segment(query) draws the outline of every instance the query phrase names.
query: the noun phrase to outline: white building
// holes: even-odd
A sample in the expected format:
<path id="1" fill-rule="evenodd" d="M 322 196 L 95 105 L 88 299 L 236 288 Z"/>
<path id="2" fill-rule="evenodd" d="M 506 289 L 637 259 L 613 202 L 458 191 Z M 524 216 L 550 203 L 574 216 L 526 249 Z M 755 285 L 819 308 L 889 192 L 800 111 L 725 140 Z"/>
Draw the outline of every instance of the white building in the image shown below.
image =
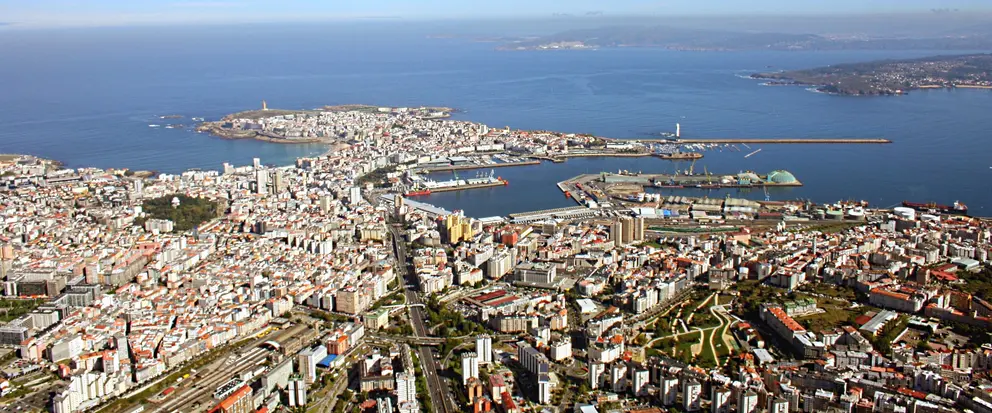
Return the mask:
<path id="1" fill-rule="evenodd" d="M 605 365 L 602 363 L 598 363 L 594 362 L 589 364 L 589 378 L 590 382 L 589 384 L 591 389 L 598 389 L 600 385 L 600 381 L 601 377 L 605 370 Z"/>
<path id="2" fill-rule="evenodd" d="M 476 352 L 479 358 L 479 364 L 488 364 L 492 363 L 492 340 L 491 336 L 487 335 L 481 335 L 476 337 Z"/>
<path id="3" fill-rule="evenodd" d="M 663 377 L 661 381 L 661 392 L 660 397 L 661 401 L 664 406 L 674 406 L 677 402 L 679 382 L 678 378 L 674 376 Z"/>
<path id="4" fill-rule="evenodd" d="M 732 396 L 730 388 L 713 386 L 711 393 L 711 413 L 731 413 L 731 402 Z"/>
<path id="5" fill-rule="evenodd" d="M 649 383 L 650 379 L 650 371 L 642 367 L 634 368 L 632 375 L 632 386 L 631 391 L 636 396 L 643 396 L 646 392 L 646 387 Z"/>
<path id="6" fill-rule="evenodd" d="M 570 359 L 572 356 L 572 347 L 571 342 L 569 338 L 565 338 L 561 340 L 551 344 L 550 347 L 550 358 L 554 361 L 559 362 L 563 360 Z"/>
<path id="7" fill-rule="evenodd" d="M 774 398 L 768 398 L 768 405 L 767 409 L 769 413 L 789 413 L 789 403 L 787 399 L 780 397 L 776 397 Z"/>
<path id="8" fill-rule="evenodd" d="M 322 345 L 313 348 L 307 349 L 298 354 L 298 358 L 299 372 L 303 379 L 308 384 L 312 384 L 317 381 L 316 364 L 327 356 L 327 349 Z"/>
<path id="9" fill-rule="evenodd" d="M 294 378 L 289 381 L 287 389 L 289 396 L 289 407 L 305 406 L 307 403 L 307 392 L 308 384 L 299 378 Z"/>
<path id="10" fill-rule="evenodd" d="M 692 380 L 687 380 L 682 383 L 683 403 L 683 409 L 688 412 L 692 412 L 699 411 L 701 408 L 702 399 L 701 395 L 702 391 L 702 386 L 698 381 Z"/>
<path id="11" fill-rule="evenodd" d="M 748 390 L 740 394 L 738 398 L 738 404 L 737 413 L 757 413 L 759 409 L 758 397 L 757 394 L 752 391 Z"/>
<path id="12" fill-rule="evenodd" d="M 543 373 L 538 375 L 538 403 L 543 404 L 547 404 L 551 402 L 551 387 L 552 389 L 550 378 L 548 374 Z"/>
<path id="13" fill-rule="evenodd" d="M 479 358 L 476 352 L 470 352 L 462 354 L 462 373 L 463 385 L 467 384 L 468 380 L 471 378 L 479 379 Z"/>

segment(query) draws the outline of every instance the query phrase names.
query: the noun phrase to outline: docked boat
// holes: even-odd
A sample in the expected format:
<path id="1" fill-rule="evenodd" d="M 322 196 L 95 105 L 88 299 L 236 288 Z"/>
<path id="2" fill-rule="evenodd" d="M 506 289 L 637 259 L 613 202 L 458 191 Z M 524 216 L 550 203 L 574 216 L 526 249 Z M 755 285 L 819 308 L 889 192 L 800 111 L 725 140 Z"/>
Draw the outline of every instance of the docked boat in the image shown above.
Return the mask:
<path id="1" fill-rule="evenodd" d="M 968 207 L 964 204 L 956 201 L 950 206 L 941 204 L 931 203 L 916 203 L 907 201 L 903 201 L 902 204 L 905 207 L 912 208 L 919 211 L 928 212 L 932 211 L 945 214 L 958 215 L 968 215 Z"/>
<path id="2" fill-rule="evenodd" d="M 700 159 L 704 156 L 697 152 L 684 152 L 676 151 L 678 152 L 666 153 L 662 153 L 657 155 L 659 158 L 669 160 L 685 160 Z"/>
<path id="3" fill-rule="evenodd" d="M 426 189 L 422 190 L 419 190 L 406 192 L 404 195 L 405 197 L 422 196 L 426 196 L 431 194 L 431 193 L 430 189 Z"/>

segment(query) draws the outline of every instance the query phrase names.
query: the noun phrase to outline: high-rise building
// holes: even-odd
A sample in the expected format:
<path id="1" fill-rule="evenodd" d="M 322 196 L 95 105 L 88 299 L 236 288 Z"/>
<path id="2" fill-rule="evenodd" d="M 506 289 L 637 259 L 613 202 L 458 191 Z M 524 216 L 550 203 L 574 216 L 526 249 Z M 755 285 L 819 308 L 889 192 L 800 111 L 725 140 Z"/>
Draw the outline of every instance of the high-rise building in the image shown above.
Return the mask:
<path id="1" fill-rule="evenodd" d="M 630 244 L 634 239 L 634 219 L 631 217 L 624 217 L 619 220 L 622 222 L 622 235 L 624 244 Z"/>
<path id="2" fill-rule="evenodd" d="M 589 378 L 590 382 L 589 384 L 591 389 L 598 389 L 600 385 L 601 376 L 605 370 L 605 365 L 602 363 L 589 363 Z"/>
<path id="3" fill-rule="evenodd" d="M 750 390 L 746 390 L 748 391 L 741 392 L 738 398 L 737 413 L 757 413 L 759 410 L 758 395 L 754 392 Z"/>
<path id="4" fill-rule="evenodd" d="M 277 171 L 274 171 L 273 178 L 273 193 L 277 194 L 281 193 L 286 189 L 285 186 L 284 178 L 281 172 Z"/>
<path id="5" fill-rule="evenodd" d="M 349 200 L 352 205 L 358 204 L 362 201 L 361 188 L 356 186 L 349 189 Z"/>
<path id="6" fill-rule="evenodd" d="M 549 374 L 545 373 L 538 374 L 538 403 L 542 404 L 546 404 L 551 402 L 551 388 L 552 388 Z"/>
<path id="7" fill-rule="evenodd" d="M 633 227 L 633 242 L 645 241 L 645 221 L 643 217 L 634 218 Z"/>
<path id="8" fill-rule="evenodd" d="M 326 213 L 330 211 L 331 203 L 331 197 L 326 195 L 321 197 L 320 196 L 319 207 L 321 211 L 321 212 Z"/>
<path id="9" fill-rule="evenodd" d="M 255 170 L 255 192 L 258 194 L 262 194 L 267 193 L 268 189 L 268 175 L 267 171 L 261 170 Z"/>
<path id="10" fill-rule="evenodd" d="M 632 386 L 631 391 L 636 396 L 640 396 L 646 393 L 646 388 L 650 381 L 650 371 L 647 369 L 642 367 L 638 367 L 633 370 L 632 377 Z"/>
<path id="11" fill-rule="evenodd" d="M 261 166 L 260 158 L 253 158 L 253 168 L 255 169 L 259 169 Z"/>
<path id="12" fill-rule="evenodd" d="M 327 356 L 327 349 L 322 344 L 316 347 L 307 349 L 299 353 L 297 358 L 298 362 L 298 370 L 306 384 L 311 384 L 317 381 L 316 367 L 317 363 Z"/>
<path id="13" fill-rule="evenodd" d="M 682 385 L 683 401 L 683 409 L 688 412 L 693 412 L 701 410 L 702 396 L 701 397 L 702 390 L 702 386 L 697 380 L 689 380 L 683 381 Z"/>
<path id="14" fill-rule="evenodd" d="M 617 220 L 612 223 L 609 235 L 610 239 L 614 244 L 614 246 L 619 247 L 623 246 L 622 234 L 623 230 L 621 221 Z"/>
<path id="15" fill-rule="evenodd" d="M 289 407 L 305 406 L 307 403 L 307 385 L 304 380 L 299 377 L 294 377 L 289 380 L 287 387 L 289 402 Z"/>
<path id="16" fill-rule="evenodd" d="M 677 402 L 679 379 L 674 376 L 668 376 L 661 379 L 661 392 L 660 397 L 663 406 L 674 406 Z"/>
<path id="17" fill-rule="evenodd" d="M 789 402 L 787 399 L 780 397 L 775 397 L 773 398 L 769 398 L 767 403 L 768 405 L 766 410 L 770 413 L 789 413 Z"/>
<path id="18" fill-rule="evenodd" d="M 442 222 L 443 234 L 446 242 L 453 244 L 455 244 L 459 242 L 471 240 L 474 236 L 471 224 L 471 219 L 465 217 L 461 214 L 451 214 L 444 217 Z"/>
<path id="19" fill-rule="evenodd" d="M 481 335 L 476 337 L 476 352 L 479 357 L 479 363 L 483 364 L 487 364 L 492 363 L 492 337 L 488 335 Z"/>
<path id="20" fill-rule="evenodd" d="M 416 401 L 417 392 L 415 382 L 415 375 L 405 372 L 395 374 L 397 398 L 397 405 L 407 402 Z"/>
<path id="21" fill-rule="evenodd" d="M 713 386 L 711 392 L 711 413 L 731 413 L 731 400 L 732 396 L 730 388 L 718 386 Z"/>
<path id="22" fill-rule="evenodd" d="M 404 197 L 400 194 L 396 194 L 394 197 L 394 215 L 398 218 L 402 217 L 404 209 L 405 204 Z"/>
<path id="23" fill-rule="evenodd" d="M 611 366 L 609 378 L 611 388 L 614 393 L 622 393 L 627 385 L 627 368 L 626 364 L 620 363 L 616 363 Z"/>
<path id="24" fill-rule="evenodd" d="M 462 354 L 462 375 L 463 385 L 468 383 L 469 378 L 479 378 L 479 358 L 477 353 L 471 352 Z"/>

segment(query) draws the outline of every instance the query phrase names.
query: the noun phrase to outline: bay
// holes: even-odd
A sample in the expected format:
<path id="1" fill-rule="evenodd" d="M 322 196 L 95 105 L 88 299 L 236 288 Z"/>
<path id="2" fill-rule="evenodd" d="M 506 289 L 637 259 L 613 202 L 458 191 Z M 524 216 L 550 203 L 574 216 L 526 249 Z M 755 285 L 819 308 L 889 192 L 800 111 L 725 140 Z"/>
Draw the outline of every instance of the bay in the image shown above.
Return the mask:
<path id="1" fill-rule="evenodd" d="M 220 169 L 222 163 L 248 164 L 254 156 L 269 164 L 288 164 L 296 157 L 323 153 L 323 145 L 282 145 L 251 141 L 229 141 L 181 129 L 151 128 L 148 124 L 190 123 L 188 117 L 218 118 L 228 113 L 258 107 L 264 98 L 272 108 L 310 108 L 328 104 L 362 103 L 397 106 L 438 105 L 462 109 L 456 117 L 502 127 L 557 130 L 623 138 L 655 136 L 681 122 L 684 137 L 879 137 L 894 140 L 891 145 L 761 145 L 762 152 L 744 159 L 748 151 L 708 151 L 695 168 L 721 174 L 749 170 L 765 173 L 779 168 L 792 171 L 805 187 L 769 191 L 772 199 L 808 198 L 820 202 L 862 198 L 877 206 L 889 206 L 905 200 L 967 203 L 975 215 L 990 215 L 992 204 L 992 151 L 986 118 L 992 106 L 992 92 L 984 90 L 930 90 L 899 97 L 841 97 L 813 93 L 797 87 L 767 87 L 742 76 L 757 71 L 812 67 L 847 62 L 934 55 L 933 51 L 814 52 L 686 52 L 631 48 L 589 51 L 497 52 L 494 44 L 460 39 L 432 39 L 429 25 L 368 23 L 347 25 L 247 26 L 0 31 L 2 93 L 0 97 L 0 152 L 33 154 L 60 160 L 70 166 L 125 167 L 175 173 L 191 168 Z M 571 205 L 553 184 L 576 174 L 618 170 L 668 172 L 689 167 L 654 158 L 590 159 L 495 171 L 511 182 L 508 187 L 435 194 L 423 200 L 480 217 Z M 677 192 L 689 195 L 726 196 L 726 192 Z M 728 193 L 763 200 L 763 192 Z M 160 119 L 171 114 L 185 115 L 186 119 Z"/>

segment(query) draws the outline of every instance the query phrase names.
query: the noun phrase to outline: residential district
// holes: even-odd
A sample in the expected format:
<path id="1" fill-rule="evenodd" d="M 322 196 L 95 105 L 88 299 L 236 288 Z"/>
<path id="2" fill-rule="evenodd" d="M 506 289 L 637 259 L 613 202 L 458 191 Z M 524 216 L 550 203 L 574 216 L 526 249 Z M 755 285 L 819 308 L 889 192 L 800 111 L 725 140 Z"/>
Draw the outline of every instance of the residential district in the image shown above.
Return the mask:
<path id="1" fill-rule="evenodd" d="M 992 337 L 991 224 L 986 220 L 922 209 L 875 210 L 861 205 L 640 196 L 636 204 L 620 201 L 501 217 L 473 218 L 401 196 L 410 170 L 446 158 L 514 150 L 554 154 L 592 138 L 488 128 L 467 122 L 422 119 L 398 110 L 319 114 L 342 144 L 334 151 L 284 167 L 223 165 L 223 171 L 194 171 L 143 178 L 123 169 L 68 168 L 33 156 L 4 156 L 0 161 L 0 274 L 3 280 L 0 399 L 2 411 L 125 412 L 547 412 L 992 412 Z"/>

